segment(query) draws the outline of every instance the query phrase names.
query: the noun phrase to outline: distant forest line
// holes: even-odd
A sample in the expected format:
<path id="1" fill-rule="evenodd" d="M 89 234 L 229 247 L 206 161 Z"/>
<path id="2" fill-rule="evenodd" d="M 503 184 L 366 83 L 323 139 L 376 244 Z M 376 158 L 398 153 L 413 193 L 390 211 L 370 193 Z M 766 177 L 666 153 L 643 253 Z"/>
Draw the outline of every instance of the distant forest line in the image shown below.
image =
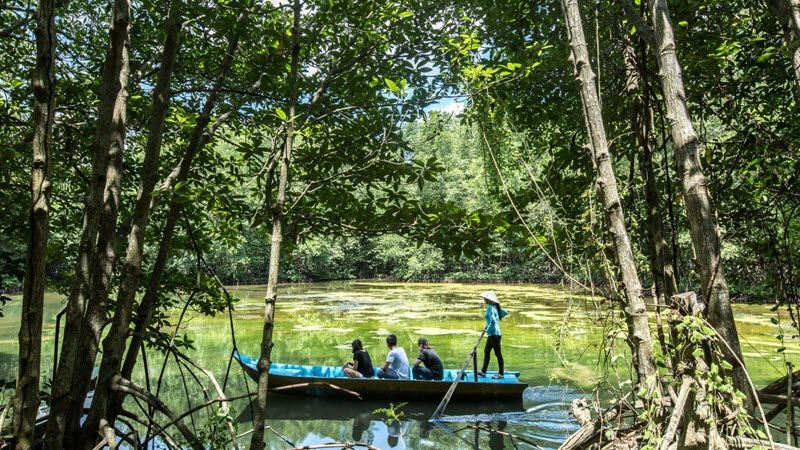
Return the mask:
<path id="1" fill-rule="evenodd" d="M 305 282 L 362 279 L 380 279 L 404 281 L 569 283 L 521 226 L 507 225 L 504 232 L 493 232 L 481 237 L 487 241 L 472 251 L 455 253 L 436 242 L 425 242 L 423 238 L 395 233 L 354 232 L 351 236 L 290 236 L 278 278 L 283 282 Z M 519 218 L 508 206 L 508 200 L 480 141 L 478 128 L 454 114 L 431 112 L 426 120 L 407 125 L 403 132 L 411 145 L 407 157 L 422 159 L 434 157 L 445 167 L 436 180 L 423 185 L 419 195 L 424 201 L 437 202 L 487 214 L 506 224 L 519 223 Z M 514 153 L 508 157 L 506 180 L 514 191 L 515 207 L 524 210 L 526 223 L 542 231 L 538 238 L 548 253 L 569 252 L 560 256 L 568 263 L 568 271 L 584 281 L 591 280 L 601 291 L 608 287 L 602 262 L 604 258 L 595 245 L 575 246 L 568 225 L 587 233 L 587 225 L 580 225 L 587 212 L 576 207 L 560 209 L 564 215 L 556 220 L 567 231 L 546 235 L 548 222 L 553 220 L 550 202 L 558 204 L 558 199 L 532 197 L 525 187 L 529 181 L 529 166 L 512 164 Z M 225 284 L 266 284 L 269 264 L 270 235 L 259 228 L 252 228 L 206 243 L 205 259 Z M 729 266 L 733 302 L 773 302 L 776 278 L 760 249 L 764 247 L 763 237 L 756 234 L 744 233 L 729 236 L 723 247 L 723 255 Z M 24 241 L 13 241 L 0 247 L 3 268 L 2 287 L 6 293 L 19 292 L 24 274 Z M 74 264 L 70 253 L 56 250 L 51 243 L 52 256 L 48 262 L 48 275 L 54 286 L 68 285 Z M 645 241 L 644 214 L 635 203 L 640 180 L 633 179 L 620 187 L 626 207 L 631 207 L 632 232 Z M 678 249 L 678 267 L 689 267 L 691 259 L 690 233 L 684 231 L 673 237 Z M 172 271 L 189 275 L 195 270 L 195 259 L 190 247 L 169 262 Z M 507 133 L 506 145 L 518 152 L 530 137 L 522 133 Z M 549 182 L 554 194 L 573 187 L 564 176 L 555 176 Z M 647 265 L 647 248 L 635 247 L 637 262 Z M 620 172 L 629 173 L 631 161 L 622 159 Z M 229 145 L 221 144 L 215 150 L 224 154 L 233 152 Z M 698 280 L 687 277 L 682 285 L 688 290 Z M 653 285 L 649 274 L 642 272 L 646 287 Z M 227 224 L 220 222 L 213 225 L 222 228 Z"/>

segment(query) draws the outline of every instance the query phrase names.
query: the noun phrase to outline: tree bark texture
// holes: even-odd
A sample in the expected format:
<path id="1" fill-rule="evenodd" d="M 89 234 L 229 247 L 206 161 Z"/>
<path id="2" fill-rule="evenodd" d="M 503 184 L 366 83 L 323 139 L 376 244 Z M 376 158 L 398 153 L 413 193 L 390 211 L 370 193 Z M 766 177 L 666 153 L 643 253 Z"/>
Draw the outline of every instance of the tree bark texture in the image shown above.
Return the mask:
<path id="1" fill-rule="evenodd" d="M 95 252 L 90 295 L 81 331 L 80 340 L 85 345 L 83 354 L 77 361 L 72 375 L 71 402 L 66 420 L 68 435 L 72 440 L 80 437 L 80 419 L 83 414 L 83 400 L 88 392 L 103 329 L 107 325 L 108 295 L 116 259 L 116 234 L 118 213 L 121 202 L 121 193 L 127 102 L 127 85 L 129 77 L 129 62 L 127 53 L 128 41 L 119 79 L 122 87 L 114 112 L 110 131 L 109 152 L 106 181 Z M 130 21 L 128 16 L 127 23 L 129 29 Z M 125 14 L 129 15 L 129 6 Z"/>
<path id="2" fill-rule="evenodd" d="M 798 89 L 800 89 L 800 0 L 790 0 L 791 8 L 791 13 L 794 36 L 793 47 L 794 45 L 793 60 L 793 71 L 798 85 Z"/>
<path id="3" fill-rule="evenodd" d="M 250 450 L 263 450 L 265 445 L 264 438 L 269 375 L 274 325 L 274 318 L 277 296 L 277 287 L 281 246 L 283 235 L 284 208 L 294 135 L 294 123 L 298 98 L 298 70 L 299 66 L 301 5 L 299 0 L 294 0 L 293 5 L 294 15 L 292 33 L 291 66 L 289 84 L 289 98 L 288 117 L 285 122 L 286 136 L 284 147 L 279 164 L 279 176 L 276 199 L 271 212 L 272 220 L 272 231 L 267 290 L 265 298 L 265 306 L 260 355 L 257 365 L 259 373 L 259 379 L 253 421 L 253 432 L 250 445 Z M 271 196 L 271 192 L 267 192 L 266 196 Z"/>
<path id="4" fill-rule="evenodd" d="M 692 125 L 686 101 L 681 69 L 677 56 L 672 23 L 668 12 L 666 0 L 651 0 L 651 12 L 655 42 L 654 51 L 657 59 L 667 114 L 670 124 L 678 172 L 682 182 L 684 198 L 696 262 L 702 284 L 703 293 L 708 299 L 708 320 L 723 340 L 729 344 L 734 353 L 723 347 L 724 358 L 733 366 L 733 380 L 735 387 L 745 394 L 748 399 L 752 398 L 743 361 L 738 335 L 734 320 L 724 268 L 720 256 L 721 245 L 717 230 L 717 224 L 711 196 L 703 171 L 698 152 L 698 139 Z"/>
<path id="5" fill-rule="evenodd" d="M 162 276 L 165 268 L 178 219 L 180 218 L 180 203 L 176 198 L 169 202 L 166 223 L 160 235 L 161 239 L 157 255 L 145 293 L 137 308 L 134 323 L 134 332 L 125 357 L 121 373 L 123 378 L 130 380 L 143 342 L 144 333 L 151 322 L 157 308 Z M 219 93 L 222 88 L 238 48 L 238 33 L 234 33 L 230 39 L 216 79 L 211 91 L 205 102 L 194 128 L 186 151 L 178 166 L 173 170 L 162 184 L 165 188 L 186 180 L 195 158 L 230 114 L 220 116 L 211 127 L 207 128 L 219 97 Z M 125 392 L 114 392 L 108 412 L 108 419 L 112 424 L 120 410 Z M 151 210 L 155 199 L 153 197 L 150 206 Z M 243 15 L 236 22 L 243 20 Z"/>
<path id="6" fill-rule="evenodd" d="M 111 389 L 111 381 L 114 376 L 119 374 L 122 357 L 125 350 L 135 297 L 139 285 L 145 235 L 151 211 L 152 195 L 157 179 L 163 132 L 170 99 L 170 83 L 178 52 L 182 25 L 182 0 L 172 0 L 166 23 L 166 34 L 157 81 L 153 93 L 153 104 L 139 186 L 125 260 L 123 266 L 114 315 L 111 328 L 103 343 L 103 353 L 91 409 L 83 427 L 84 447 L 93 448 L 100 423 L 106 416 Z"/>
<path id="7" fill-rule="evenodd" d="M 656 370 L 646 309 L 626 227 L 610 155 L 597 93 L 595 77 L 589 62 L 589 56 L 580 13 L 580 8 L 577 0 L 564 0 L 563 5 L 568 36 L 572 53 L 571 58 L 574 64 L 576 78 L 580 85 L 580 92 L 595 169 L 597 173 L 600 194 L 607 221 L 608 230 L 613 242 L 613 248 L 624 290 L 626 320 L 628 324 L 628 339 L 634 359 L 634 365 L 641 385 L 651 389 L 657 385 Z"/>
<path id="8" fill-rule="evenodd" d="M 646 213 L 646 227 L 648 243 L 650 268 L 656 289 L 656 295 L 661 304 L 665 298 L 670 298 L 677 293 L 677 283 L 674 273 L 669 246 L 666 240 L 661 212 L 663 211 L 658 190 L 652 159 L 652 118 L 650 106 L 649 86 L 643 69 L 639 65 L 644 63 L 644 50 L 640 48 L 638 52 L 631 44 L 625 47 L 623 56 L 626 70 L 626 93 L 631 100 L 631 125 L 636 138 L 640 169 L 644 184 L 644 194 Z"/>
<path id="9" fill-rule="evenodd" d="M 794 75 L 798 91 L 800 91 L 800 0 L 768 0 L 767 4 L 770 10 L 777 18 L 782 29 L 787 46 L 792 52 L 792 71 Z"/>
<path id="10" fill-rule="evenodd" d="M 90 298 L 97 293 L 102 280 L 95 281 L 99 274 L 94 273 L 98 266 L 108 266 L 109 262 L 113 264 L 113 246 L 111 256 L 107 253 L 113 234 L 119 197 L 119 180 L 108 180 L 109 173 L 115 176 L 120 172 L 124 140 L 129 71 L 129 49 L 130 7 L 129 0 L 114 0 L 110 30 L 110 40 L 102 73 L 92 173 L 92 183 L 86 198 L 78 259 L 77 278 L 68 306 L 64 337 L 59 366 L 53 383 L 51 407 L 44 444 L 46 449 L 59 449 L 64 447 L 64 437 L 68 427 L 74 432 L 78 429 L 82 405 L 88 386 L 98 341 L 83 338 L 87 303 L 96 304 L 103 299 Z M 105 228 L 107 236 L 102 236 L 97 228 Z"/>
<path id="11" fill-rule="evenodd" d="M 43 313 L 43 298 L 46 285 L 46 254 L 48 235 L 52 135 L 52 129 L 54 120 L 55 78 L 55 48 L 56 42 L 54 0 L 39 0 L 35 33 L 36 47 L 36 60 L 32 82 L 34 97 L 31 186 L 31 207 L 29 215 L 30 237 L 27 254 L 20 324 L 17 383 L 13 400 L 14 412 L 14 433 L 17 439 L 16 448 L 23 450 L 35 448 L 35 421 L 40 402 L 39 390 L 40 386 L 41 338 Z"/>

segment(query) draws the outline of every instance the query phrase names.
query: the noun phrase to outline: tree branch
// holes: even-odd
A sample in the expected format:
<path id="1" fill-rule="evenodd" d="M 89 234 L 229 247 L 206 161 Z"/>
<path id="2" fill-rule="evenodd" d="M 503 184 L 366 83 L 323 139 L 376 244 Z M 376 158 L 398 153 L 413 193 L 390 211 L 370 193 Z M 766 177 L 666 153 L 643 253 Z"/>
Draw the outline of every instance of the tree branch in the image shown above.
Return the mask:
<path id="1" fill-rule="evenodd" d="M 182 421 L 183 416 L 179 416 L 170 410 L 168 406 L 155 396 L 149 392 L 130 381 L 116 375 L 112 380 L 112 390 L 129 394 L 144 401 L 167 416 L 171 420 L 170 425 L 174 424 L 185 438 L 193 450 L 205 450 L 197 437 Z"/>

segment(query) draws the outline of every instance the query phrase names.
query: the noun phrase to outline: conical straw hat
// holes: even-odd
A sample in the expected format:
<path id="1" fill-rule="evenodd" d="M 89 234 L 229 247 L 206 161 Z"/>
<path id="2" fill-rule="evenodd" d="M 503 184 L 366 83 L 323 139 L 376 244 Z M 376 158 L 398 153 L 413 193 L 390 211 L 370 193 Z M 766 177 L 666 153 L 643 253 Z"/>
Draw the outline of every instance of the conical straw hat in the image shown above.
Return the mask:
<path id="1" fill-rule="evenodd" d="M 489 290 L 481 293 L 480 296 L 481 297 L 493 303 L 495 303 L 499 304 L 499 301 L 496 294 L 493 290 Z"/>

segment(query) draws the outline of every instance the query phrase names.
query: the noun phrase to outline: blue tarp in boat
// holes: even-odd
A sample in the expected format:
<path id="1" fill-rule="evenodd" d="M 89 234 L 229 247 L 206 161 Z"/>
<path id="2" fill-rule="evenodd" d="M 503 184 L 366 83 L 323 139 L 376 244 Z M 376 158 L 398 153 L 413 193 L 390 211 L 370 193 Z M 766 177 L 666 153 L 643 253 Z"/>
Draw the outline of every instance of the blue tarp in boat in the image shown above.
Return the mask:
<path id="1" fill-rule="evenodd" d="M 342 367 L 338 367 L 314 365 L 303 365 L 280 363 L 273 362 L 270 366 L 270 375 L 287 377 L 331 379 L 340 378 L 347 379 L 343 371 Z M 494 384 L 520 384 L 518 377 L 520 372 L 508 371 L 504 373 L 504 378 L 496 379 L 492 378 L 492 375 L 498 372 L 488 372 L 486 377 L 478 377 L 479 383 Z M 233 355 L 244 365 L 252 369 L 257 371 L 257 359 L 246 355 L 237 354 Z M 459 370 L 449 369 L 445 369 L 443 380 L 436 380 L 439 382 L 445 382 L 452 383 L 458 375 Z M 470 370 L 465 372 L 462 382 L 470 382 L 474 381 L 473 372 Z M 377 377 L 373 377 L 368 380 L 373 380 L 378 381 Z M 379 380 L 382 381 L 392 381 L 390 380 Z"/>

